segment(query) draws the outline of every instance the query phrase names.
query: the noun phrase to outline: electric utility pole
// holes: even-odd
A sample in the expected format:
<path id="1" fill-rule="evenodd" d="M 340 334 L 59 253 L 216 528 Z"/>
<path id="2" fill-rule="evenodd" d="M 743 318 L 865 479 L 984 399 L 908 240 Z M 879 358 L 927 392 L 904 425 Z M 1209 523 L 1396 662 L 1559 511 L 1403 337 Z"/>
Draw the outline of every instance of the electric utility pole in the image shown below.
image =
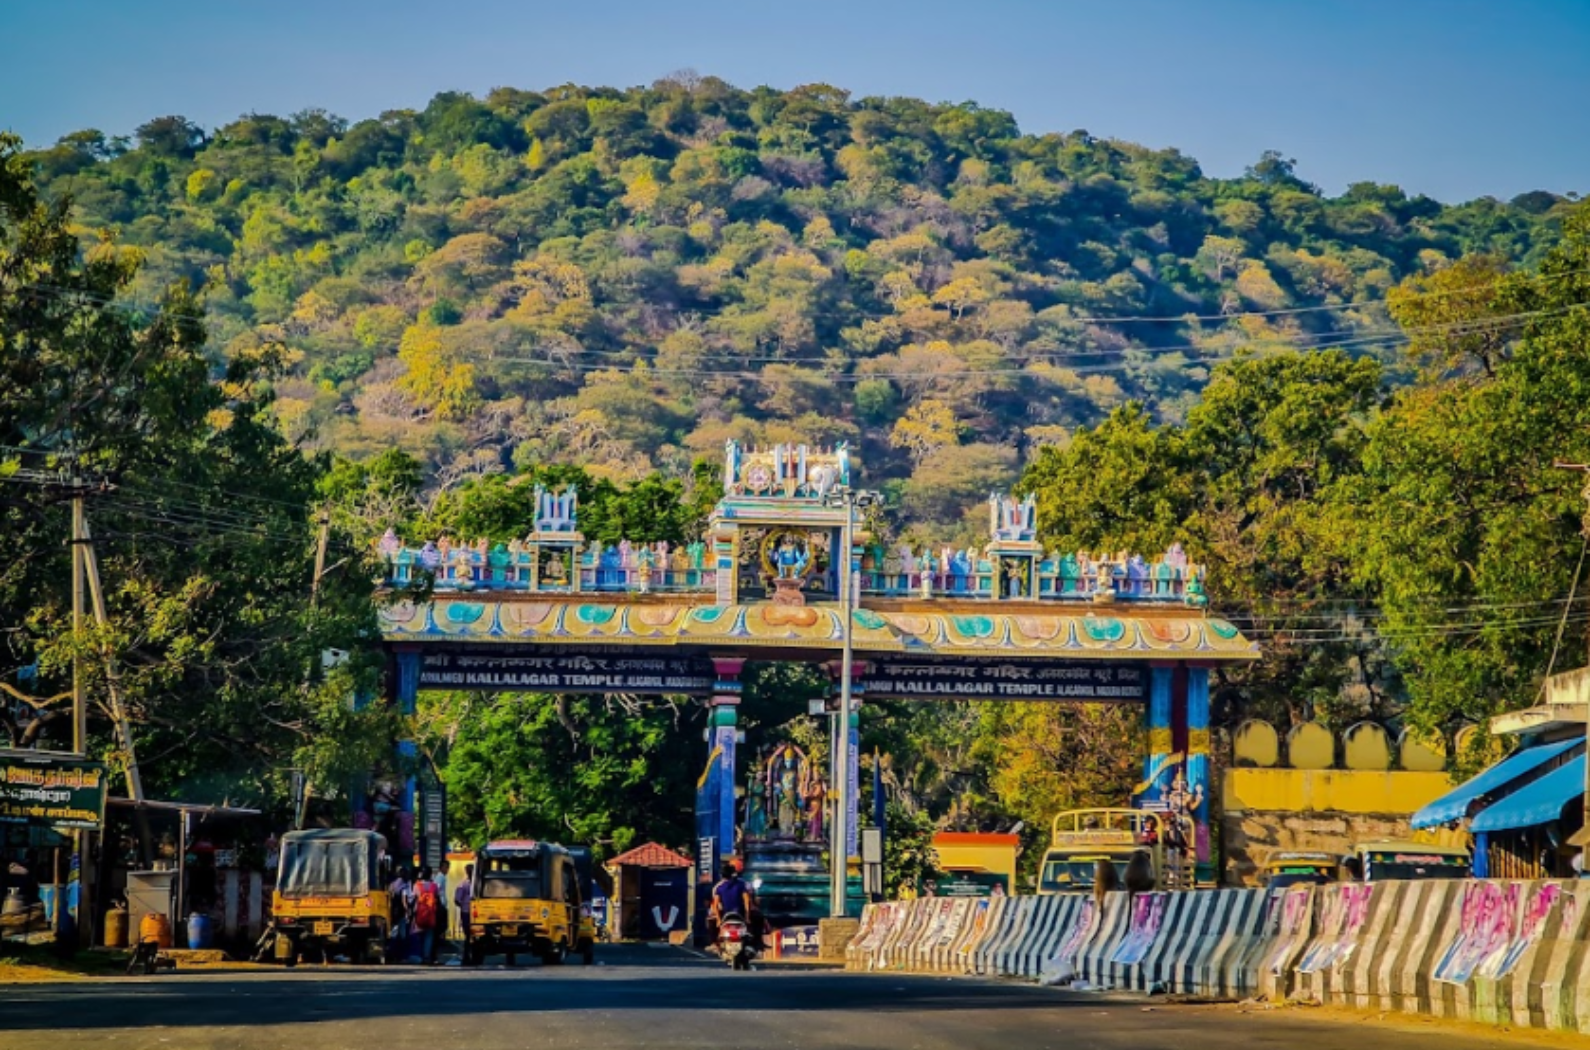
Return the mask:
<path id="1" fill-rule="evenodd" d="M 1587 703 L 1585 715 L 1585 731 L 1586 747 L 1584 756 L 1585 776 L 1583 792 L 1583 822 L 1580 830 L 1569 842 L 1581 847 L 1580 858 L 1590 857 L 1590 703 Z M 1586 484 L 1581 493 L 1586 502 L 1586 508 L 1582 516 L 1581 531 L 1587 542 L 1590 542 L 1590 464 L 1557 461 L 1552 465 L 1558 469 L 1576 471 L 1586 476 Z M 1570 603 L 1564 606 L 1563 619 L 1564 625 L 1572 610 L 1572 594 L 1570 594 Z M 1590 866 L 1581 858 L 1581 866 Z M 1590 648 L 1590 638 L 1587 638 L 1587 648 Z"/>
<path id="2" fill-rule="evenodd" d="M 140 844 L 140 862 L 147 863 L 153 858 L 153 843 L 131 727 L 121 699 L 120 683 L 115 670 L 113 653 L 108 642 L 102 639 L 101 645 L 104 659 L 108 704 L 119 747 L 125 759 L 128 793 L 133 803 Z M 109 619 L 95 549 L 88 525 L 84 521 L 81 546 L 96 625 L 102 632 L 109 629 Z"/>

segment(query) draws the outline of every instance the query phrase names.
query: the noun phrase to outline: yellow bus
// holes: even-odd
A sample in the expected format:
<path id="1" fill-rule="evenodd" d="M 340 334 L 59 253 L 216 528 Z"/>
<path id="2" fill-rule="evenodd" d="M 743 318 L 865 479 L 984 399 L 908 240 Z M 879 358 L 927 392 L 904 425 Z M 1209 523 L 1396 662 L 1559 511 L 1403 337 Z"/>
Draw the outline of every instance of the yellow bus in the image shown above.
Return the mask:
<path id="1" fill-rule="evenodd" d="M 1135 852 L 1146 852 L 1153 869 L 1156 889 L 1192 888 L 1194 881 L 1194 861 L 1191 848 L 1174 849 L 1166 845 L 1168 822 L 1174 819 L 1169 813 L 1122 808 L 1094 808 L 1064 811 L 1053 819 L 1050 846 L 1045 855 L 1039 875 L 1038 894 L 1092 892 L 1098 861 L 1107 861 L 1115 867 L 1119 883 L 1124 886 L 1127 866 Z M 1183 821 L 1179 841 L 1191 844 L 1193 830 Z"/>

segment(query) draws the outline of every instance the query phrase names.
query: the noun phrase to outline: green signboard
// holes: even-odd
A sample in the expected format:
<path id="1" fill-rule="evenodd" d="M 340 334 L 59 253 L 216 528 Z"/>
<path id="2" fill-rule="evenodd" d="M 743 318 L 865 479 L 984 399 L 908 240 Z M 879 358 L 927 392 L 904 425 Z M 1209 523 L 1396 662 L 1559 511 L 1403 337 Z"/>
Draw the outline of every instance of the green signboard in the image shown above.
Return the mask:
<path id="1" fill-rule="evenodd" d="M 1007 877 L 1001 874 L 985 872 L 961 871 L 952 871 L 937 880 L 936 895 L 943 897 L 986 897 L 996 894 L 1007 894 L 1009 889 Z"/>
<path id="2" fill-rule="evenodd" d="M 0 754 L 0 823 L 19 824 L 56 829 L 76 828 L 98 830 L 103 823 L 107 791 L 107 776 L 104 764 L 55 755 L 34 755 L 26 752 L 8 751 Z"/>

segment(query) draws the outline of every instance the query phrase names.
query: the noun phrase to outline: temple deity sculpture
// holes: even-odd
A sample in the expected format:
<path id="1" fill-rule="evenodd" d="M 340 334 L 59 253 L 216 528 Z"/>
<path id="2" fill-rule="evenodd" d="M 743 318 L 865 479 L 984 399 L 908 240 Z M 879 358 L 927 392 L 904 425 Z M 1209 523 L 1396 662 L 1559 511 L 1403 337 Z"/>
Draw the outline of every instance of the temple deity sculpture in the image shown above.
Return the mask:
<path id="1" fill-rule="evenodd" d="M 806 821 L 803 831 L 805 840 L 809 842 L 820 842 L 824 840 L 825 806 L 828 794 L 828 787 L 822 775 L 818 772 L 811 775 L 804 793 Z"/>
<path id="2" fill-rule="evenodd" d="M 902 559 L 898 550 L 891 548 L 885 551 L 880 563 L 880 569 L 884 576 L 885 586 L 894 586 L 904 570 L 906 563 Z"/>
<path id="3" fill-rule="evenodd" d="M 773 555 L 773 562 L 779 579 L 797 579 L 803 576 L 809 563 L 809 554 L 790 537 L 786 535 Z"/>
<path id="4" fill-rule="evenodd" d="M 654 559 L 653 549 L 645 545 L 641 545 L 632 552 L 635 562 L 630 582 L 642 593 L 649 593 Z"/>
<path id="5" fill-rule="evenodd" d="M 1135 597 L 1143 596 L 1148 592 L 1147 583 L 1150 577 L 1150 570 L 1147 562 L 1141 555 L 1133 554 L 1127 560 L 1125 566 L 1126 585 L 1125 594 Z"/>
<path id="6" fill-rule="evenodd" d="M 768 833 L 767 788 L 763 766 L 759 763 L 750 770 L 746 793 L 746 810 L 742 836 L 747 840 L 761 840 L 766 838 Z"/>
<path id="7" fill-rule="evenodd" d="M 769 804 L 774 816 L 780 838 L 796 838 L 804 807 L 803 783 L 807 775 L 807 761 L 802 750 L 790 743 L 785 743 L 773 752 L 769 762 L 767 777 Z"/>

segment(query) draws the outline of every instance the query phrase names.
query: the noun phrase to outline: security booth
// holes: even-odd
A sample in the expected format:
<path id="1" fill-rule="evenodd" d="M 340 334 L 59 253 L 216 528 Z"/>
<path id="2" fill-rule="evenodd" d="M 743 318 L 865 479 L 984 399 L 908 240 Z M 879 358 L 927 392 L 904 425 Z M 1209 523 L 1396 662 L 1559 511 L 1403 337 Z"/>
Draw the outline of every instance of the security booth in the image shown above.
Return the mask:
<path id="1" fill-rule="evenodd" d="M 675 932 L 689 929 L 689 897 L 693 865 L 690 859 L 655 843 L 646 843 L 614 858 L 607 866 L 614 874 L 617 915 L 614 921 L 621 937 L 627 940 L 666 940 Z"/>
<path id="2" fill-rule="evenodd" d="M 940 896 L 974 896 L 979 897 L 1015 893 L 1017 863 L 1020 851 L 1020 837 L 1016 834 L 965 832 L 936 832 L 931 843 L 938 860 L 937 866 L 945 875 L 938 880 L 937 891 Z"/>

